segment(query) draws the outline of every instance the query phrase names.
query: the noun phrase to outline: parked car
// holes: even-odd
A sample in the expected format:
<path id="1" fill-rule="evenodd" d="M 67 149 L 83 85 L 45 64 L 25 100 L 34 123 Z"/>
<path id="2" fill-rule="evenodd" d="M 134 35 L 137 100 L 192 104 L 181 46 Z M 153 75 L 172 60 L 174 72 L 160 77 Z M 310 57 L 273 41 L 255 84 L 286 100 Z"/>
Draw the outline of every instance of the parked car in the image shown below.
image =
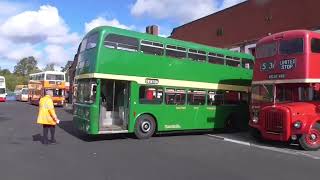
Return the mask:
<path id="1" fill-rule="evenodd" d="M 22 90 L 17 93 L 16 94 L 16 100 L 19 101 L 24 101 L 24 102 L 28 101 L 28 88 L 23 88 Z"/>

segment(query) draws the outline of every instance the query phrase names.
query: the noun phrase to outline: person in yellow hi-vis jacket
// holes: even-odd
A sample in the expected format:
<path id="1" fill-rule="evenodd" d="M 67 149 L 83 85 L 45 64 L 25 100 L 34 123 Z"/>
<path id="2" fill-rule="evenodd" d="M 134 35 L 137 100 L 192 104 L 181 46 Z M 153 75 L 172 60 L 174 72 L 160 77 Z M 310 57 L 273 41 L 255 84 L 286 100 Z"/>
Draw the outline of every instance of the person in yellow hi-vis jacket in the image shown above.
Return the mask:
<path id="1" fill-rule="evenodd" d="M 46 95 L 40 99 L 39 106 L 39 111 L 37 121 L 37 123 L 42 125 L 43 127 L 43 144 L 47 145 L 48 143 L 49 145 L 48 135 L 50 129 L 51 136 L 50 143 L 56 143 L 55 136 L 55 127 L 60 121 L 57 117 L 55 111 L 52 98 L 53 94 L 53 91 L 51 90 L 46 90 L 45 93 Z"/>

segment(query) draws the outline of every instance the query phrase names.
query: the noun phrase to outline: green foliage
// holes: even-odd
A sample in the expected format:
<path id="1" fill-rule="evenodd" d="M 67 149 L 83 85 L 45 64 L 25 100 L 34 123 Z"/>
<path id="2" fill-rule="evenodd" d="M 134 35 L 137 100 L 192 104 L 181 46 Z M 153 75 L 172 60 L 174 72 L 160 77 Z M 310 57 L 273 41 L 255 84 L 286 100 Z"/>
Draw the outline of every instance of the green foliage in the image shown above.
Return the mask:
<path id="1" fill-rule="evenodd" d="M 73 62 L 74 61 L 68 61 L 64 67 L 60 67 L 62 68 L 61 71 L 62 72 L 64 72 L 68 70 L 71 66 Z"/>
<path id="2" fill-rule="evenodd" d="M 27 84 L 28 82 L 28 77 L 26 76 L 22 76 L 14 74 L 13 74 L 7 69 L 1 69 L 0 67 L 0 75 L 5 77 L 6 81 L 6 85 L 8 90 L 13 91 L 14 91 L 16 85 L 21 84 Z"/>
<path id="3" fill-rule="evenodd" d="M 2 76 L 11 74 L 10 70 L 6 69 L 1 69 L 1 66 L 0 69 L 0 75 L 2 75 Z"/>
<path id="4" fill-rule="evenodd" d="M 11 75 L 7 75 L 5 76 L 6 80 L 6 85 L 8 90 L 13 91 L 14 91 L 16 85 L 23 84 L 27 84 L 28 82 L 28 78 L 24 76 L 17 76 L 13 74 L 9 74 Z"/>
<path id="5" fill-rule="evenodd" d="M 8 90 L 13 91 L 14 91 L 16 85 L 25 84 L 25 85 L 28 84 L 28 75 L 32 73 L 40 72 L 40 70 L 37 66 L 37 61 L 34 57 L 30 56 L 31 57 L 27 57 L 20 60 L 14 68 L 14 70 L 12 74 L 9 69 L 1 69 L 1 66 L 0 69 L 0 75 L 5 77 L 6 79 L 6 85 Z"/>
<path id="6" fill-rule="evenodd" d="M 14 74 L 16 74 L 22 76 L 26 76 L 32 73 L 40 72 L 40 70 L 37 66 L 37 60 L 32 56 L 28 57 L 27 57 L 20 60 L 14 68 Z"/>
<path id="7" fill-rule="evenodd" d="M 51 64 L 47 64 L 43 70 L 44 71 L 55 71 L 55 67 L 54 69 L 55 64 L 53 63 L 49 63 Z"/>

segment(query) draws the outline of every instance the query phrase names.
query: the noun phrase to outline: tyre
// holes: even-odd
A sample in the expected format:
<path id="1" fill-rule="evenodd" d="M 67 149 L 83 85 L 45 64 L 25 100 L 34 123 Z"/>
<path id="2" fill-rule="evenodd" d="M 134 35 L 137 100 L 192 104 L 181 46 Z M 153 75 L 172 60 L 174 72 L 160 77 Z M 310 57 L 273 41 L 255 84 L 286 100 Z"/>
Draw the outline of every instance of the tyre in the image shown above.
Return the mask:
<path id="1" fill-rule="evenodd" d="M 299 139 L 299 143 L 301 147 L 305 150 L 312 151 L 320 149 L 320 123 L 315 123 L 311 128 L 309 133 L 307 134 L 303 134 Z"/>
<path id="2" fill-rule="evenodd" d="M 231 115 L 226 119 L 225 124 L 225 131 L 229 133 L 233 133 L 234 132 L 239 131 L 239 126 L 235 115 Z"/>
<path id="3" fill-rule="evenodd" d="M 262 140 L 261 134 L 259 130 L 255 128 L 250 127 L 249 132 L 251 136 L 252 137 L 257 140 L 260 141 Z"/>
<path id="4" fill-rule="evenodd" d="M 156 125 L 155 122 L 154 118 L 152 116 L 144 114 L 144 115 L 139 116 L 136 122 L 135 127 L 135 132 L 134 130 L 135 136 L 139 139 L 146 139 L 150 137 L 154 134 Z"/>

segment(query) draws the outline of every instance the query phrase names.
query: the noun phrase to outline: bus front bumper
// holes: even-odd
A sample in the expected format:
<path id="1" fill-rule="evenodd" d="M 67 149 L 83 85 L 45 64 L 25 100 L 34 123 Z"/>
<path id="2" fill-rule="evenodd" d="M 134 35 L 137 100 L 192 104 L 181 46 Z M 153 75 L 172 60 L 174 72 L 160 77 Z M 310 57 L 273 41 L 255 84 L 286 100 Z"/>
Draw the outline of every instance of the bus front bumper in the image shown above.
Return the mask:
<path id="1" fill-rule="evenodd" d="M 268 131 L 258 124 L 255 124 L 251 122 L 249 124 L 250 127 L 259 131 L 261 135 L 262 138 L 266 140 L 277 141 L 285 142 L 289 141 L 290 137 L 290 133 L 287 132 L 290 132 L 286 130 L 280 133 L 276 132 L 272 132 Z"/>
<path id="2" fill-rule="evenodd" d="M 73 123 L 76 128 L 77 129 L 87 134 L 90 134 L 90 122 L 85 119 L 80 117 L 76 115 L 74 115 L 73 118 Z"/>
<path id="3" fill-rule="evenodd" d="M 4 97 L 0 97 L 0 102 L 5 102 L 6 100 L 6 98 Z"/>

